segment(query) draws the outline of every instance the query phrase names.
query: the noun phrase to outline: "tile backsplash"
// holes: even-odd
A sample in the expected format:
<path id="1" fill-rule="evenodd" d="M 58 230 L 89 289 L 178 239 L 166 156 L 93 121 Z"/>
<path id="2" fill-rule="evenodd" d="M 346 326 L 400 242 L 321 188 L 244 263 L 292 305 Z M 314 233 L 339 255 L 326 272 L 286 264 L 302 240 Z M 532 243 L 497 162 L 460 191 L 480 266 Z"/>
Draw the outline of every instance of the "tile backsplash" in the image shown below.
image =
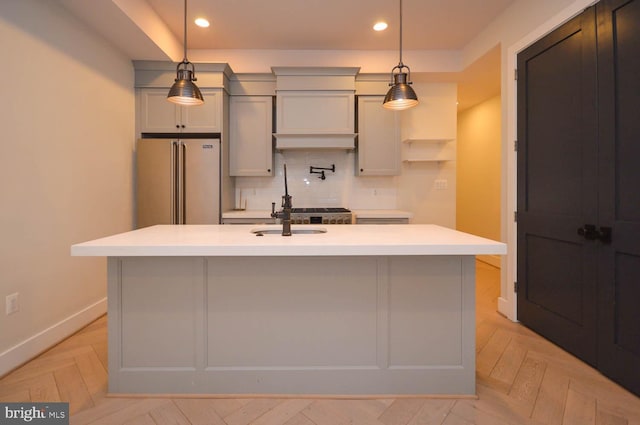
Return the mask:
<path id="1" fill-rule="evenodd" d="M 280 208 L 281 198 L 284 193 L 284 179 L 283 164 L 287 164 L 287 176 L 289 193 L 292 197 L 293 207 L 344 207 L 352 209 L 395 209 L 397 205 L 396 176 L 374 177 L 355 177 L 354 173 L 355 155 L 353 151 L 306 150 L 306 151 L 287 150 L 275 153 L 274 161 L 275 173 L 274 177 L 236 177 L 236 207 L 246 208 L 252 210 L 270 210 L 272 202 L 276 202 L 276 209 Z M 335 172 L 325 171 L 326 180 L 322 180 L 319 174 L 310 174 L 310 166 L 329 168 L 335 163 Z"/>

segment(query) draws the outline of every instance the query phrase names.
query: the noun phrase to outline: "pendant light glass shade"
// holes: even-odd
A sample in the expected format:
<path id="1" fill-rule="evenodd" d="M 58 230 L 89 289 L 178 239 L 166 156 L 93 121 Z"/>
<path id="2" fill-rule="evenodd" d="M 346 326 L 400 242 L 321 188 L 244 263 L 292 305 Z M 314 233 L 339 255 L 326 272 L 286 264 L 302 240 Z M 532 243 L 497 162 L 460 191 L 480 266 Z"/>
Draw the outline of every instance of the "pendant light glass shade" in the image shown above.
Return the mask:
<path id="1" fill-rule="evenodd" d="M 395 110 L 403 110 L 415 106 L 419 103 L 416 93 L 410 86 L 412 83 L 410 80 L 410 68 L 402 63 L 402 0 L 400 0 L 400 29 L 399 64 L 393 68 L 391 72 L 392 80 L 389 86 L 391 86 L 383 102 L 383 106 L 388 109 Z M 405 68 L 408 72 L 402 72 Z M 397 68 L 398 72 L 394 73 Z"/>
<path id="2" fill-rule="evenodd" d="M 184 5 L 184 59 L 178 64 L 176 72 L 176 79 L 167 96 L 167 100 L 174 103 L 186 106 L 201 105 L 205 102 L 199 89 L 193 82 L 197 80 L 195 77 L 195 67 L 187 58 L 187 0 L 185 0 Z"/>

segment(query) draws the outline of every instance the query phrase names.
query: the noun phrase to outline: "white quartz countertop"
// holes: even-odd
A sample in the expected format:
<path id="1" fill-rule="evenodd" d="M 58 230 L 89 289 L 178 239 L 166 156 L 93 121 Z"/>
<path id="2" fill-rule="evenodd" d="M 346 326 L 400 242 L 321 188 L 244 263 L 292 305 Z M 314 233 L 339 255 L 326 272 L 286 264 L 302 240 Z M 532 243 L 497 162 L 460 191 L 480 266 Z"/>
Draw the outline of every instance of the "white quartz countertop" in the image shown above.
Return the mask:
<path id="1" fill-rule="evenodd" d="M 74 256 L 112 256 L 116 257 L 137 256 L 339 256 L 456 255 L 505 254 L 507 249 L 505 244 L 435 225 L 413 224 L 385 225 L 293 225 L 291 229 L 327 228 L 327 233 L 315 234 L 297 234 L 287 237 L 276 234 L 258 236 L 250 231 L 257 229 L 282 229 L 279 225 L 158 225 L 73 245 L 70 253 Z"/>

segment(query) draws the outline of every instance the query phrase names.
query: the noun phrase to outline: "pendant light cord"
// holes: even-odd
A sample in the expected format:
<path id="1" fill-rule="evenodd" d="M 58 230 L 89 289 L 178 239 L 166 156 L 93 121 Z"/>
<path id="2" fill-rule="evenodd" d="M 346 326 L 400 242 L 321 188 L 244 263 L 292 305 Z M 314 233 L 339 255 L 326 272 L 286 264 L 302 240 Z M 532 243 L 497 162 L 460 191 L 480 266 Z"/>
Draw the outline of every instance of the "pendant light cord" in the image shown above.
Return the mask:
<path id="1" fill-rule="evenodd" d="M 188 63 L 187 56 L 187 0 L 185 0 L 184 3 L 184 50 L 183 63 Z"/>
<path id="2" fill-rule="evenodd" d="M 402 30 L 403 26 L 402 21 L 402 0 L 400 0 L 400 28 L 399 47 L 399 66 L 403 68 L 402 57 Z"/>

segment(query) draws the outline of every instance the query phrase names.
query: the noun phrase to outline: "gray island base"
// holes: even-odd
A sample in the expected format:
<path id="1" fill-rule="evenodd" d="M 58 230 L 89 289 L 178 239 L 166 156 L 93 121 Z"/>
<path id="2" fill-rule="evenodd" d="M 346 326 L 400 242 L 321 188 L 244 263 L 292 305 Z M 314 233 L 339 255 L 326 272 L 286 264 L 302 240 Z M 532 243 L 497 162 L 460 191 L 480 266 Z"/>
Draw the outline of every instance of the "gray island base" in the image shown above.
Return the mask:
<path id="1" fill-rule="evenodd" d="M 447 254 L 393 255 L 387 246 L 386 255 L 330 255 L 316 239 L 326 235 L 301 235 L 298 239 L 269 236 L 254 239 L 277 254 L 264 256 L 260 246 L 247 251 L 247 255 L 194 255 L 200 242 L 186 241 L 183 234 L 173 242 L 190 246 L 171 255 L 145 255 L 142 241 L 132 248 L 109 238 L 73 246 L 73 255 L 97 255 L 96 244 L 107 243 L 107 251 L 125 255 L 108 255 L 108 297 L 109 393 L 177 394 L 404 395 L 475 395 L 475 257 L 459 248 L 460 256 L 443 247 Z M 505 245 L 466 234 L 469 249 L 502 254 Z M 299 255 L 284 255 L 293 243 Z M 442 240 L 426 234 L 422 236 L 442 246 Z M 237 232 L 249 226 L 226 226 Z M 324 240 L 329 247 L 338 241 L 328 238 Z M 389 246 L 403 243 L 395 239 Z M 328 236 L 336 229 L 329 227 Z"/>

